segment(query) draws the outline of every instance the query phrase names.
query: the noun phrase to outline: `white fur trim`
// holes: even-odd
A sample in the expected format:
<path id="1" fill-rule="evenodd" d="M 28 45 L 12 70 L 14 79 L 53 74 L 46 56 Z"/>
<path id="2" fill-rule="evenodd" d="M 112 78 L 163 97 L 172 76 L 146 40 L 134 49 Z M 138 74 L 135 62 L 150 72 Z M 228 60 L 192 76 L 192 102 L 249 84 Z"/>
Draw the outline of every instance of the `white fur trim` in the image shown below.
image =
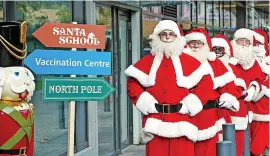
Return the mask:
<path id="1" fill-rule="evenodd" d="M 163 20 L 159 22 L 156 26 L 153 33 L 157 35 L 163 31 L 166 30 L 170 30 L 174 32 L 177 36 L 179 38 L 181 37 L 180 32 L 178 26 L 174 21 L 170 20 Z"/>
<path id="2" fill-rule="evenodd" d="M 222 87 L 231 82 L 235 80 L 236 78 L 236 77 L 233 72 L 229 71 L 224 74 L 220 76 L 214 78 L 214 89 L 216 89 L 220 87 Z"/>
<path id="3" fill-rule="evenodd" d="M 265 58 L 265 62 L 266 64 L 270 64 L 270 56 L 266 56 Z"/>
<path id="4" fill-rule="evenodd" d="M 194 116 L 198 113 L 203 109 L 203 106 L 199 98 L 194 94 L 191 93 L 187 95 L 181 102 L 182 104 L 187 106 L 189 113 L 190 116 Z"/>
<path id="5" fill-rule="evenodd" d="M 236 78 L 234 81 L 235 85 L 238 86 L 242 87 L 245 91 L 247 88 L 246 84 L 244 80 L 240 78 Z"/>
<path id="6" fill-rule="evenodd" d="M 265 94 L 269 99 L 270 97 L 270 89 L 268 89 L 270 88 L 266 89 Z"/>
<path id="7" fill-rule="evenodd" d="M 152 95 L 145 91 L 145 92 L 142 93 L 139 97 L 135 105 L 137 109 L 143 113 L 144 115 L 148 115 L 148 113 L 157 113 L 156 109 L 155 108 L 155 103 L 159 103 L 157 101 Z"/>
<path id="8" fill-rule="evenodd" d="M 260 91 L 261 90 L 259 85 L 256 81 L 252 81 L 249 86 L 250 88 L 253 84 L 255 87 L 255 91 L 252 99 L 256 98 L 258 95 Z"/>
<path id="9" fill-rule="evenodd" d="M 237 65 L 238 63 L 238 59 L 234 57 L 231 57 L 229 61 L 229 63 L 233 65 Z"/>
<path id="10" fill-rule="evenodd" d="M 148 118 L 145 125 L 144 130 L 146 132 L 148 132 L 162 137 L 171 138 L 175 138 L 185 136 L 189 139 L 193 141 L 193 142 L 197 141 L 198 135 L 198 128 L 194 125 L 190 123 L 185 121 L 173 122 L 164 122 L 161 120 L 153 118 Z"/>
<path id="11" fill-rule="evenodd" d="M 229 55 L 230 55 L 230 49 L 229 45 L 225 39 L 221 38 L 213 38 L 211 39 L 212 45 L 212 47 L 219 46 L 220 47 L 224 47 L 225 49 L 225 53 Z"/>
<path id="12" fill-rule="evenodd" d="M 209 139 L 213 137 L 219 132 L 222 130 L 222 124 L 225 124 L 226 122 L 224 118 L 222 118 L 220 119 L 214 123 L 216 124 L 206 129 L 200 130 L 198 132 L 198 141 L 201 141 Z"/>
<path id="13" fill-rule="evenodd" d="M 256 102 L 262 98 L 264 96 L 267 89 L 266 86 L 262 85 L 261 88 L 261 90 L 258 94 L 252 101 Z"/>
<path id="14" fill-rule="evenodd" d="M 266 53 L 266 49 L 265 51 L 264 46 L 263 47 L 259 47 L 255 46 L 257 47 L 252 47 L 252 50 L 254 54 L 258 57 L 264 57 Z"/>
<path id="15" fill-rule="evenodd" d="M 260 34 L 254 31 L 253 30 L 253 34 L 256 40 L 257 40 L 263 44 L 265 43 L 265 41 L 264 37 Z"/>
<path id="16" fill-rule="evenodd" d="M 241 28 L 237 30 L 234 34 L 234 40 L 236 40 L 240 38 L 244 38 L 248 39 L 251 43 L 252 45 L 253 43 L 253 31 L 249 29 L 243 28 Z"/>
<path id="17" fill-rule="evenodd" d="M 232 122 L 233 123 L 235 124 L 235 130 L 245 130 L 247 128 L 248 122 L 248 115 L 245 117 L 241 117 L 231 116 Z"/>
<path id="18" fill-rule="evenodd" d="M 0 67 L 0 100 L 1 98 L 2 92 L 2 88 L 4 83 L 5 75 L 4 68 Z"/>
<path id="19" fill-rule="evenodd" d="M 257 114 L 253 113 L 253 121 L 269 122 L 270 122 L 270 114 L 261 115 L 263 114 Z"/>
<path id="20" fill-rule="evenodd" d="M 125 70 L 125 74 L 128 76 L 136 78 L 140 83 L 141 85 L 145 87 L 149 87 L 150 86 L 149 83 L 150 85 L 149 80 L 149 76 L 143 72 L 132 65 L 131 65 Z"/>
<path id="21" fill-rule="evenodd" d="M 207 55 L 207 59 L 210 61 L 214 61 L 216 59 L 216 55 L 215 52 L 209 52 Z"/>
<path id="22" fill-rule="evenodd" d="M 248 111 L 248 122 L 251 123 L 253 119 L 253 112 L 252 111 Z"/>
<path id="23" fill-rule="evenodd" d="M 240 106 L 239 108 L 239 102 L 236 98 L 236 97 L 228 93 L 223 93 L 220 97 L 220 101 L 227 101 L 231 103 L 233 107 L 232 110 L 237 111 L 239 111 Z"/>
<path id="24" fill-rule="evenodd" d="M 208 45 L 206 37 L 203 33 L 194 32 L 192 33 L 186 34 L 185 37 L 187 42 L 194 40 L 199 40 L 205 44 Z"/>
<path id="25" fill-rule="evenodd" d="M 175 71 L 177 80 L 177 84 L 179 87 L 183 87 L 188 89 L 192 88 L 198 84 L 203 77 L 204 76 L 210 74 L 211 70 L 212 70 L 210 66 L 207 64 L 202 64 L 192 73 L 188 76 L 183 76 L 182 65 L 181 67 L 180 59 L 177 57 L 172 57 L 172 61 L 174 66 Z"/>

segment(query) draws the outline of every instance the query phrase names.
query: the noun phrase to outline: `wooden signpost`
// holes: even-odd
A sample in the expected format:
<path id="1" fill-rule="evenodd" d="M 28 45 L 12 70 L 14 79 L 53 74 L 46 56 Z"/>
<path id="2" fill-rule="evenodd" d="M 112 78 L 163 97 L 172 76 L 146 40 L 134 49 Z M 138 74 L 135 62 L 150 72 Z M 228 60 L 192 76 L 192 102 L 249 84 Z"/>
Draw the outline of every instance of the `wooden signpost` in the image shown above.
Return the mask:
<path id="1" fill-rule="evenodd" d="M 77 22 L 72 22 L 72 24 L 64 23 L 46 23 L 33 33 L 36 38 L 47 47 L 72 48 L 72 51 L 58 50 L 37 50 L 26 58 L 25 64 L 37 74 L 51 74 L 55 75 L 60 74 L 66 74 L 71 75 L 71 78 L 52 77 L 43 79 L 42 98 L 45 101 L 69 101 L 69 115 L 68 138 L 68 156 L 74 156 L 74 143 L 75 121 L 75 101 L 103 100 L 116 90 L 107 82 L 103 79 L 99 78 L 76 78 L 76 75 L 111 75 L 111 52 L 91 52 L 83 51 L 79 52 L 76 48 L 91 49 L 105 49 L 106 27 L 101 25 L 91 25 L 77 24 Z M 78 91 L 78 94 L 73 94 L 69 92 Z"/>

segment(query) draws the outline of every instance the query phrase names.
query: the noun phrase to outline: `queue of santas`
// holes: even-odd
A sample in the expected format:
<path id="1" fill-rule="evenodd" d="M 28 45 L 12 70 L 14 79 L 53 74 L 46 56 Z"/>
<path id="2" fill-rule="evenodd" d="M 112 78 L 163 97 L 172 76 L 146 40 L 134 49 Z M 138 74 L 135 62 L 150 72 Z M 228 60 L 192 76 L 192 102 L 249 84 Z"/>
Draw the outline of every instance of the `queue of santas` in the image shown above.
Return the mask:
<path id="1" fill-rule="evenodd" d="M 216 143 L 222 139 L 222 124 L 231 123 L 235 124 L 236 146 L 236 156 L 242 156 L 244 149 L 244 135 L 249 123 L 250 151 L 251 155 L 259 156 L 263 154 L 265 150 L 269 150 L 269 123 L 270 119 L 269 110 L 269 83 L 270 63 L 268 45 L 268 35 L 261 29 L 250 30 L 245 28 L 238 29 L 234 34 L 233 40 L 230 41 L 227 37 L 221 34 L 216 35 L 211 39 L 206 30 L 202 28 L 195 28 L 184 34 L 179 25 L 170 20 L 163 20 L 158 23 L 154 29 L 153 33 L 149 36 L 151 48 L 150 54 L 145 56 L 125 70 L 125 74 L 129 77 L 127 82 L 128 88 L 128 94 L 136 108 L 143 114 L 142 125 L 142 138 L 146 144 L 146 156 L 216 156 Z"/>

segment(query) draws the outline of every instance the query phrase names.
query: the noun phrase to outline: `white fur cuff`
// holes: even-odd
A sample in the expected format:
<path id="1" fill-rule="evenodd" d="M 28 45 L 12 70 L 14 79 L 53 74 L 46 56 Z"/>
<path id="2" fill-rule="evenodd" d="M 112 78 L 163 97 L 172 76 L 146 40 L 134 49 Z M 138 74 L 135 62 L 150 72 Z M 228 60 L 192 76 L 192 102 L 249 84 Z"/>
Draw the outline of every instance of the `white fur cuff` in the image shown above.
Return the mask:
<path id="1" fill-rule="evenodd" d="M 260 87 L 258 83 L 256 81 L 252 81 L 249 86 L 250 88 L 252 85 L 255 86 L 255 90 L 252 100 L 254 100 L 258 95 L 260 91 Z"/>
<path id="2" fill-rule="evenodd" d="M 236 97 L 228 93 L 225 93 L 220 96 L 220 101 L 227 101 L 231 103 L 233 108 L 231 108 L 235 111 L 239 111 L 239 102 L 236 98 Z"/>
<path id="3" fill-rule="evenodd" d="M 270 97 L 270 89 L 268 89 L 270 88 L 266 89 L 265 94 L 269 99 Z"/>
<path id="4" fill-rule="evenodd" d="M 187 106 L 189 113 L 190 116 L 194 116 L 198 113 L 203 109 L 203 106 L 199 98 L 194 94 L 191 93 L 187 95 L 181 102 L 182 104 Z"/>
<path id="5" fill-rule="evenodd" d="M 137 106 L 135 107 L 145 115 L 148 115 L 148 113 L 157 113 L 157 111 L 155 107 L 155 103 L 159 103 L 157 101 L 152 95 L 145 91 L 145 92 L 142 93 L 138 99 L 135 106 Z"/>
<path id="6" fill-rule="evenodd" d="M 229 61 L 229 63 L 233 65 L 237 65 L 238 63 L 238 59 L 234 57 L 231 57 Z"/>
<path id="7" fill-rule="evenodd" d="M 241 87 L 245 90 L 247 89 L 246 84 L 244 80 L 239 78 L 236 78 L 234 81 L 235 85 Z"/>
<path id="8" fill-rule="evenodd" d="M 130 77 L 132 77 L 138 80 L 141 85 L 145 87 L 153 86 L 152 85 L 150 82 L 149 76 L 143 72 L 132 65 L 131 65 L 125 70 L 125 74 Z"/>

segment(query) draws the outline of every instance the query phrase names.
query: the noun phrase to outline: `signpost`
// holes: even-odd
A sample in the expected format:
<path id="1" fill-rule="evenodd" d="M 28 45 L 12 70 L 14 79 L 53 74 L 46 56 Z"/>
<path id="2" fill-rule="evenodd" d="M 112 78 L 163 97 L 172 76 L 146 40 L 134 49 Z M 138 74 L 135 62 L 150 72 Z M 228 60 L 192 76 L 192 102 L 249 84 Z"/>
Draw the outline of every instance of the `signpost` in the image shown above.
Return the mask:
<path id="1" fill-rule="evenodd" d="M 75 101 L 105 100 L 115 89 L 107 82 L 102 78 L 79 78 L 75 75 L 111 75 L 112 62 L 111 59 L 111 52 L 78 51 L 76 51 L 76 48 L 92 49 L 105 49 L 106 27 L 99 25 L 91 25 L 77 24 L 77 22 L 72 22 L 72 24 L 64 23 L 46 23 L 35 32 L 33 34 L 37 39 L 47 47 L 51 47 L 72 48 L 72 51 L 66 50 L 36 50 L 24 59 L 24 64 L 37 74 L 70 75 L 72 77 L 57 77 L 43 78 L 42 97 L 43 101 L 69 101 L 68 145 L 68 156 L 74 156 L 74 144 L 75 122 Z"/>
<path id="2" fill-rule="evenodd" d="M 105 37 L 106 27 L 102 25 L 91 25 L 79 24 L 59 23 L 46 23 L 33 33 L 33 34 L 37 39 L 47 47 L 76 48 L 101 49 L 105 49 Z"/>
<path id="3" fill-rule="evenodd" d="M 111 61 L 111 52 L 103 52 L 83 51 L 79 51 L 59 50 L 36 50 L 25 58 L 24 64 L 30 68 L 34 73 L 39 74 L 55 74 L 53 75 L 61 74 L 65 74 L 72 75 L 70 74 L 79 75 L 111 75 L 111 70 L 112 66 Z"/>
<path id="4" fill-rule="evenodd" d="M 85 78 L 79 77 L 75 78 L 69 77 L 63 78 L 65 77 L 54 77 L 46 78 L 46 76 L 43 80 L 42 84 L 42 100 L 47 101 L 97 101 L 106 99 L 115 89 L 103 78 Z"/>

